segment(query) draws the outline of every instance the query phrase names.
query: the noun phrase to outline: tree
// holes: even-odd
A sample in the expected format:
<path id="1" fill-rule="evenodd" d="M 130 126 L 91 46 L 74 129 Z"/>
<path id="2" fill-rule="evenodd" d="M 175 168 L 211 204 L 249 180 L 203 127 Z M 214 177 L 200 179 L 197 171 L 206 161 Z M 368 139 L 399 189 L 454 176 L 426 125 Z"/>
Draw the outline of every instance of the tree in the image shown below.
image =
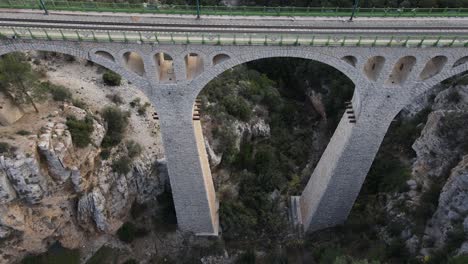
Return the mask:
<path id="1" fill-rule="evenodd" d="M 36 112 L 40 112 L 37 107 L 29 93 L 34 84 L 35 79 L 36 79 L 30 64 L 26 60 L 25 56 L 20 53 L 11 53 L 7 54 L 0 58 L 0 91 L 1 91 L 10 96 L 13 97 L 16 102 L 20 103 L 25 100 L 29 102 L 34 108 Z"/>

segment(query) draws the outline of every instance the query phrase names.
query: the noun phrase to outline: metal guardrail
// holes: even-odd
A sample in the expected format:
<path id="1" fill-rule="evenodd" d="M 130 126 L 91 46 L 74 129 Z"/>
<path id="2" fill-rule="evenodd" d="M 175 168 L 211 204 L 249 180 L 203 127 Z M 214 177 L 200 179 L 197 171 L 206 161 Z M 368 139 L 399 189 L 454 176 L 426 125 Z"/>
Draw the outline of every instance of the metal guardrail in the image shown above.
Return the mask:
<path id="1" fill-rule="evenodd" d="M 286 34 L 280 35 L 270 34 L 266 35 L 262 34 L 234 34 L 230 33 L 222 34 L 216 34 L 153 32 L 137 32 L 90 30 L 75 30 L 31 28 L 0 27 L 0 40 L 31 39 L 68 41 L 109 42 L 140 43 L 175 44 L 238 45 L 300 46 L 363 46 L 374 47 L 374 46 L 385 47 L 468 47 L 468 37 L 454 36 L 436 36 L 432 35 L 428 36 L 359 36 L 353 35 L 349 36 L 341 35 L 302 35 Z"/>
<path id="2" fill-rule="evenodd" d="M 142 13 L 163 14 L 177 14 L 196 15 L 197 11 L 195 6 L 185 5 L 133 4 L 129 3 L 69 1 L 63 0 L 43 0 L 48 10 L 69 11 L 85 11 L 108 12 Z M 201 15 L 221 15 L 244 16 L 324 16 L 328 17 L 339 16 L 349 17 L 352 12 L 352 8 L 332 7 L 276 7 L 244 6 L 201 6 Z M 356 13 L 355 17 L 464 17 L 468 16 L 468 8 L 359 8 Z M 0 8 L 33 9 L 42 9 L 39 0 L 0 0 Z"/>

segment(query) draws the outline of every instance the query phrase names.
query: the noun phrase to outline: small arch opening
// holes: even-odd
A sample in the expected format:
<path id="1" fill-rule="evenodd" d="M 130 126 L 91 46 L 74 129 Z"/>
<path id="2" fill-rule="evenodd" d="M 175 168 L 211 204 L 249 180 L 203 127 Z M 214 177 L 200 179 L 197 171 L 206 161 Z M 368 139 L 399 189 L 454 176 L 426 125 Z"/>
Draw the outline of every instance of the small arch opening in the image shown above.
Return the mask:
<path id="1" fill-rule="evenodd" d="M 104 58 L 109 60 L 115 62 L 115 60 L 114 56 L 109 53 L 110 52 L 102 51 L 96 51 L 95 54 L 96 56 Z"/>
<path id="2" fill-rule="evenodd" d="M 142 58 L 138 53 L 134 52 L 126 52 L 123 56 L 125 64 L 126 67 L 137 74 L 141 76 L 143 76 L 145 72 L 144 67 L 144 63 Z"/>
<path id="3" fill-rule="evenodd" d="M 373 81 L 377 80 L 383 68 L 385 62 L 385 58 L 381 56 L 375 56 L 373 57 L 368 59 L 365 65 L 364 66 L 364 72 L 368 78 L 369 79 Z"/>
<path id="4" fill-rule="evenodd" d="M 407 56 L 400 58 L 394 66 L 392 72 L 389 77 L 385 84 L 388 85 L 402 85 L 408 78 L 413 69 L 414 66 L 416 62 L 416 58 L 413 56 Z"/>
<path id="5" fill-rule="evenodd" d="M 189 53 L 189 54 L 185 56 L 186 72 L 186 78 L 187 80 L 191 80 L 193 79 L 202 73 L 204 68 L 203 61 L 202 57 L 199 55 L 195 53 Z"/>
<path id="6" fill-rule="evenodd" d="M 423 80 L 427 79 L 436 75 L 440 73 L 444 67 L 447 62 L 447 57 L 443 56 L 436 56 L 427 62 L 424 68 L 420 74 L 420 79 Z"/>
<path id="7" fill-rule="evenodd" d="M 464 56 L 466 57 L 463 57 L 457 60 L 453 65 L 453 67 L 456 67 L 467 63 L 468 61 L 468 56 Z"/>
<path id="8" fill-rule="evenodd" d="M 349 56 L 351 55 L 347 56 L 346 56 L 341 59 L 343 60 L 354 67 L 356 67 L 357 62 L 357 58 L 353 56 Z"/>
<path id="9" fill-rule="evenodd" d="M 225 54 L 217 54 L 217 55 L 213 57 L 213 65 L 216 65 L 221 63 L 225 61 L 230 59 L 230 56 Z"/>
<path id="10" fill-rule="evenodd" d="M 160 82 L 175 82 L 176 78 L 174 70 L 173 60 L 171 56 L 169 54 L 162 52 L 158 52 L 160 53 L 155 54 L 154 58 L 156 63 L 156 73 L 159 77 Z"/>

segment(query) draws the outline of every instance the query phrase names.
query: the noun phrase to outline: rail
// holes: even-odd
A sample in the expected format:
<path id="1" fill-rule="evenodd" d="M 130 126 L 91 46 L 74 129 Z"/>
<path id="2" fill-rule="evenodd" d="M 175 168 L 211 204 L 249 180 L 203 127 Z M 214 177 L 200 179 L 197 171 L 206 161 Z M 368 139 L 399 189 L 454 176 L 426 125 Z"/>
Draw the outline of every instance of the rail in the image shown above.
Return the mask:
<path id="1" fill-rule="evenodd" d="M 62 0 L 44 0 L 43 2 L 48 10 L 64 11 L 78 11 L 87 12 L 91 11 L 100 12 L 146 13 L 155 14 L 167 14 L 196 15 L 197 11 L 195 6 L 185 5 L 136 4 L 128 3 L 70 1 Z M 283 7 L 239 6 L 201 6 L 201 15 L 209 15 L 254 16 L 300 16 L 323 17 L 349 17 L 352 12 L 352 8 L 336 7 Z M 358 8 L 355 17 L 468 17 L 468 8 Z M 0 0 L 0 8 L 23 9 L 42 9 L 39 0 Z"/>
<path id="2" fill-rule="evenodd" d="M 398 35 L 394 36 L 350 35 L 342 35 L 278 34 L 236 34 L 228 33 L 220 34 L 191 32 L 193 33 L 147 32 L 122 31 L 86 30 L 59 29 L 8 27 L 0 27 L 0 40 L 30 39 L 33 40 L 37 39 L 55 41 L 111 42 L 152 43 L 165 44 L 238 45 L 300 46 L 381 46 L 392 47 L 396 46 L 413 47 L 468 47 L 468 37 L 447 35 L 409 36 Z"/>

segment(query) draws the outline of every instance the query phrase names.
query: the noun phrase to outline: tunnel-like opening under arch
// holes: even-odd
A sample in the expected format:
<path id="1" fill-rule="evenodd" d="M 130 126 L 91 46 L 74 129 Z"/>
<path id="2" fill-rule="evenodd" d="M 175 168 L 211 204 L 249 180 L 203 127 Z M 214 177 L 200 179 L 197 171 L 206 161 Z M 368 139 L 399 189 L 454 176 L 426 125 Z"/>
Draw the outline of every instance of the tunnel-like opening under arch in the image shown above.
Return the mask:
<path id="1" fill-rule="evenodd" d="M 387 85 L 403 85 L 410 75 L 416 62 L 416 58 L 413 56 L 406 56 L 401 58 L 395 63 L 395 64 L 390 75 L 385 83 Z"/>
<path id="2" fill-rule="evenodd" d="M 274 218 L 280 200 L 289 195 L 299 195 L 302 191 L 337 125 L 342 118 L 351 126 L 354 118 L 352 107 L 347 108 L 346 102 L 351 101 L 354 91 L 354 84 L 343 74 L 332 67 L 316 61 L 297 58 L 277 57 L 255 60 L 229 69 L 208 83 L 199 95 L 194 107 L 193 115 L 195 133 L 201 165 L 205 173 L 213 174 L 205 177 L 212 178 L 220 201 L 220 219 L 223 232 L 231 232 L 243 225 L 247 229 L 252 230 L 248 223 L 236 223 L 229 217 L 238 218 L 229 213 L 235 202 L 244 209 L 261 211 L 270 206 L 267 213 Z M 318 134 L 314 129 L 319 130 L 322 138 L 321 147 L 313 147 L 312 138 Z M 268 202 L 263 199 L 276 190 L 282 194 L 278 200 Z M 289 189 L 285 186 L 292 182 L 296 182 L 294 188 Z M 252 197 L 256 195 L 263 196 L 258 202 Z M 239 190 L 232 190 L 231 185 L 239 186 Z M 309 152 L 311 148 L 306 146 L 312 146 L 314 153 Z"/>
<path id="3" fill-rule="evenodd" d="M 136 52 L 129 51 L 123 54 L 123 56 L 124 64 L 126 68 L 140 76 L 144 76 L 145 74 L 145 70 L 143 58 L 142 59 L 141 55 Z"/>
<path id="4" fill-rule="evenodd" d="M 174 68 L 174 62 L 172 57 L 167 53 L 161 52 L 159 52 L 154 55 L 154 57 L 156 68 L 156 74 L 158 75 L 160 83 L 161 82 L 175 82 L 176 78 Z"/>
<path id="5" fill-rule="evenodd" d="M 185 59 L 186 78 L 187 80 L 191 80 L 193 79 L 202 73 L 204 69 L 204 64 L 203 57 L 200 55 L 196 53 L 190 53 L 185 56 L 184 61 Z"/>
<path id="6" fill-rule="evenodd" d="M 378 79 L 385 63 L 385 58 L 382 56 L 376 56 L 369 58 L 364 66 L 364 70 L 363 68 L 365 74 L 370 80 L 375 81 Z"/>

